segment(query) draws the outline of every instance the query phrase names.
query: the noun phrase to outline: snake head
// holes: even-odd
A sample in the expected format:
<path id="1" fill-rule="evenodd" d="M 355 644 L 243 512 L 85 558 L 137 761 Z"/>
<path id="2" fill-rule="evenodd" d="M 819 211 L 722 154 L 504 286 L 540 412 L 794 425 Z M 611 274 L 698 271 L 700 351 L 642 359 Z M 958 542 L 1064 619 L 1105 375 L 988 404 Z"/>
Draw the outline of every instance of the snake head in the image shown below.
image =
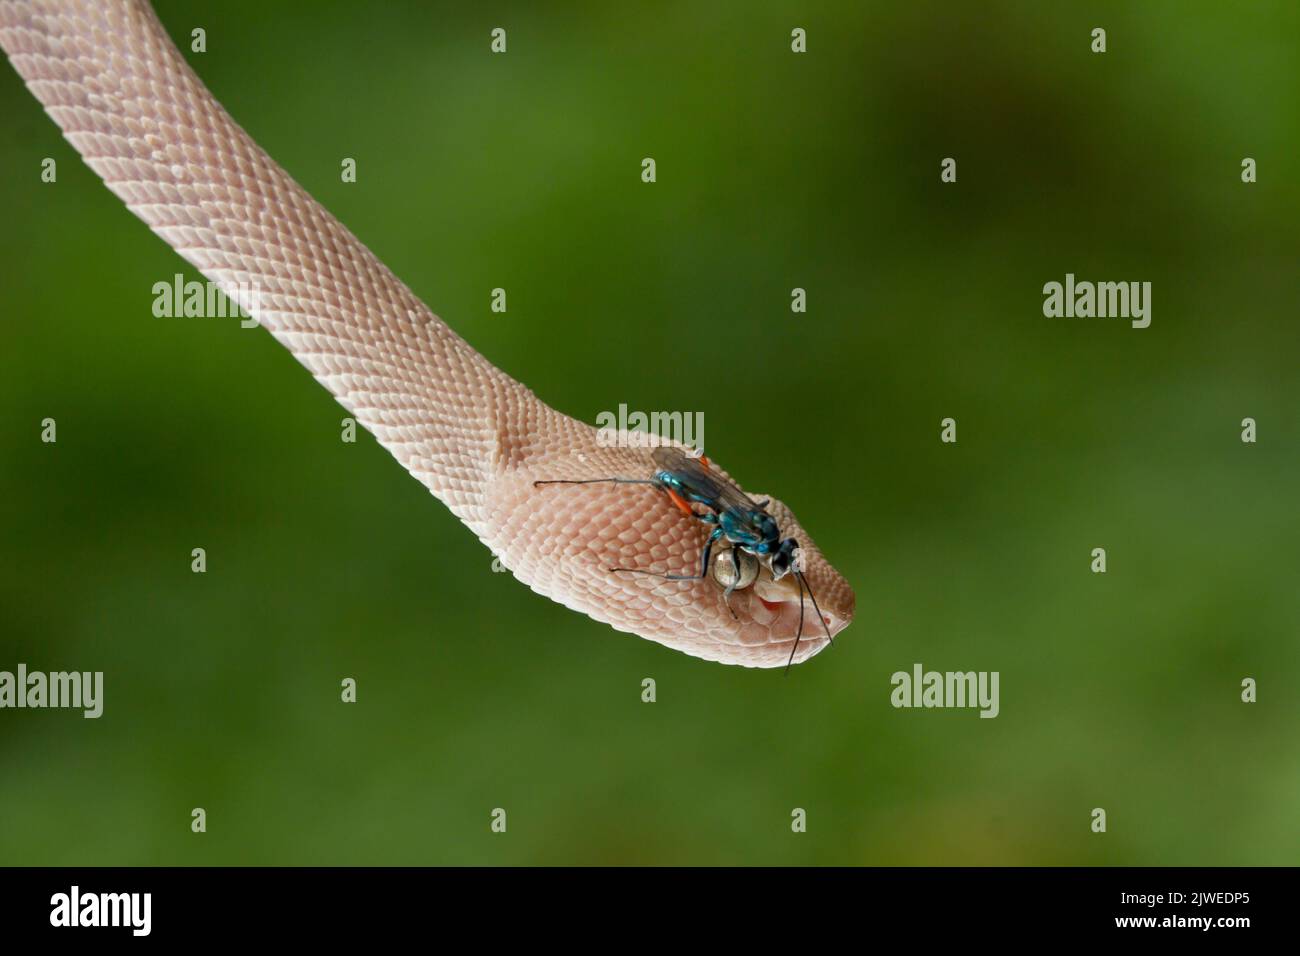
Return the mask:
<path id="1" fill-rule="evenodd" d="M 667 580 L 655 574 L 699 575 L 704 546 L 714 526 L 683 513 L 663 490 L 648 484 L 533 485 L 534 480 L 591 480 L 612 476 L 649 477 L 655 466 L 646 449 L 591 444 L 579 452 L 564 452 L 538 459 L 502 478 L 492 496 L 499 508 L 488 522 L 499 530 L 487 543 L 513 573 L 536 591 L 611 626 L 699 658 L 754 668 L 783 668 L 814 656 L 851 622 L 855 608 L 854 592 L 782 501 L 771 499 L 765 508 L 791 546 L 775 550 L 776 561 L 762 557 L 755 575 L 742 568 L 741 585 L 724 597 L 730 578 L 712 573 L 693 580 Z M 625 573 L 615 568 L 643 569 L 646 573 Z M 565 441 L 575 445 L 579 436 L 570 434 Z"/>
<path id="2" fill-rule="evenodd" d="M 805 661 L 830 645 L 832 639 L 852 621 L 856 605 L 855 594 L 845 578 L 832 566 L 786 505 L 773 497 L 767 507 L 786 536 L 767 564 L 755 578 L 749 599 L 748 613 L 755 624 L 766 627 L 768 642 L 759 662 L 750 666 L 772 667 Z M 733 598 L 733 607 L 742 604 Z"/>

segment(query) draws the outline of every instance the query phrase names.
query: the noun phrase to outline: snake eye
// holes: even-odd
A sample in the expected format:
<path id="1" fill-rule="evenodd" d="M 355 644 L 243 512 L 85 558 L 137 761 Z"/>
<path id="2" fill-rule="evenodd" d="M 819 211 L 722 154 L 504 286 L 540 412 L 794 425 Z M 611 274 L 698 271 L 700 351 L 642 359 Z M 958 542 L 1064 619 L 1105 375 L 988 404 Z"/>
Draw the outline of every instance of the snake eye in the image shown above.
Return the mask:
<path id="1" fill-rule="evenodd" d="M 741 589 L 747 588 L 753 584 L 757 577 L 759 568 L 758 558 L 746 550 L 734 548 L 718 552 L 712 559 L 711 573 L 716 583 L 725 588 L 730 588 Z M 740 575 L 737 581 L 733 556 L 739 557 Z"/>

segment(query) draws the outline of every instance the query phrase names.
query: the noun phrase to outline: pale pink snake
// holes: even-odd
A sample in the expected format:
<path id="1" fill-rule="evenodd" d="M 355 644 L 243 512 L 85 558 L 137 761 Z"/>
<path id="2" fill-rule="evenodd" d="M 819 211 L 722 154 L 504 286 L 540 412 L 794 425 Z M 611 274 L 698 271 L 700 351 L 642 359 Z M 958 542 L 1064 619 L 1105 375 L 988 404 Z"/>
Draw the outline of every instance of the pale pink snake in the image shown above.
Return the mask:
<path id="1" fill-rule="evenodd" d="M 0 42 L 13 65 L 77 151 L 128 208 L 209 279 L 228 292 L 251 285 L 260 294 L 255 316 L 403 466 L 451 509 L 520 580 L 547 597 L 619 629 L 701 658 L 754 667 L 785 666 L 799 625 L 799 597 L 791 576 L 773 583 L 765 570 L 755 586 L 732 595 L 730 614 L 714 581 L 674 582 L 609 571 L 617 566 L 686 573 L 697 567 L 706 530 L 652 487 L 602 485 L 533 487 L 536 479 L 651 476 L 649 448 L 603 447 L 594 428 L 554 411 L 468 346 L 246 135 L 201 83 L 146 3 L 115 0 L 32 2 L 0 2 Z M 774 500 L 768 510 L 803 547 L 806 575 L 833 634 L 850 623 L 855 595 L 783 505 Z M 809 605 L 795 662 L 806 660 L 828 643 Z"/>

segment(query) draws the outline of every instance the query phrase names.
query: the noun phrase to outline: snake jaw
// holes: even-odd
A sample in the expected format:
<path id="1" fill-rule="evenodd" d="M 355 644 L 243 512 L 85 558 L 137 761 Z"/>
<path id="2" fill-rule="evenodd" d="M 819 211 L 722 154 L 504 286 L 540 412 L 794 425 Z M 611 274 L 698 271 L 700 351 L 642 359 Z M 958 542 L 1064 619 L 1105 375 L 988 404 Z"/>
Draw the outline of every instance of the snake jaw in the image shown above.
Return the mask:
<path id="1" fill-rule="evenodd" d="M 773 650 L 772 659 L 757 666 L 784 667 L 794 649 L 793 663 L 804 662 L 832 644 L 832 639 L 852 623 L 856 607 L 856 597 L 846 579 L 829 563 L 787 506 L 777 498 L 765 494 L 757 496 L 771 499 L 767 509 L 779 523 L 782 535 L 795 537 L 801 544 L 799 551 L 805 589 L 801 603 L 799 578 L 791 572 L 776 580 L 766 564 L 751 590 L 754 598 L 750 606 L 751 617 L 767 627 L 769 647 Z M 799 626 L 802 613 L 802 634 Z M 819 622 L 817 607 L 822 615 Z"/>
<path id="2" fill-rule="evenodd" d="M 802 662 L 831 645 L 831 638 L 848 626 L 853 618 L 853 593 L 846 588 L 827 588 L 827 601 L 818 592 L 818 604 L 822 613 L 820 621 L 813 600 L 792 574 L 776 579 L 765 563 L 750 591 L 750 600 L 746 612 L 749 618 L 767 631 L 767 644 L 781 651 L 777 655 L 783 662 L 794 649 L 794 663 Z M 819 556 L 807 571 L 825 585 L 830 577 L 842 586 L 842 579 Z M 841 592 L 848 593 L 848 603 Z"/>

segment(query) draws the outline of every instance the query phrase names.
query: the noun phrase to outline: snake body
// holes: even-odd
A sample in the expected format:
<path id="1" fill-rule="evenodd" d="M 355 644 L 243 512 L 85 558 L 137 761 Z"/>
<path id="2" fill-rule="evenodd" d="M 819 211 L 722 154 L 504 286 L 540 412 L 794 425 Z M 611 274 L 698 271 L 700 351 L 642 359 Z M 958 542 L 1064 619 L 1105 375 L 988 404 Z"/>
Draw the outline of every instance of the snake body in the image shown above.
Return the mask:
<path id="1" fill-rule="evenodd" d="M 608 442 L 592 427 L 553 410 L 478 353 L 437 317 L 353 235 L 312 198 L 235 123 L 191 69 L 147 3 L 127 0 L 0 0 L 0 42 L 11 63 L 78 153 L 127 207 L 196 269 L 229 294 L 255 288 L 254 316 L 406 469 L 444 503 L 519 579 L 538 592 L 599 621 L 700 658 L 755 667 L 784 666 L 794 650 L 802 613 L 789 576 L 778 583 L 766 575 L 725 605 L 713 580 L 675 582 L 609 570 L 628 566 L 680 573 L 696 567 L 707 531 L 650 486 L 534 486 L 534 481 L 652 474 L 650 448 Z M 783 505 L 774 499 L 767 510 L 802 547 L 806 578 L 817 597 L 826 628 L 808 614 L 794 658 L 797 663 L 816 653 L 853 618 L 854 594 Z"/>

